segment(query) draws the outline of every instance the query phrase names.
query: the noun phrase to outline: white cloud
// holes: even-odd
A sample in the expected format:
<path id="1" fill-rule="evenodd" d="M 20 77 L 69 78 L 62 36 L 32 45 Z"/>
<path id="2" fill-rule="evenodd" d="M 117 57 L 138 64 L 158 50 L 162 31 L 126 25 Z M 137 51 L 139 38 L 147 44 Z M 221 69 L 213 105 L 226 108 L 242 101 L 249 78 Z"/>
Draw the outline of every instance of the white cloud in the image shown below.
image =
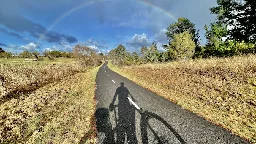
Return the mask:
<path id="1" fill-rule="evenodd" d="M 55 49 L 49 48 L 45 48 L 45 51 L 49 52 L 54 50 Z"/>
<path id="2" fill-rule="evenodd" d="M 106 49 L 107 48 L 106 41 L 107 40 L 102 40 L 98 41 L 100 40 L 95 40 L 92 38 L 88 39 L 85 43 L 85 45 L 86 45 L 91 48 L 96 50 L 101 49 Z"/>
<path id="3" fill-rule="evenodd" d="M 30 42 L 32 43 L 30 43 L 26 45 L 22 45 L 21 48 L 21 49 L 31 51 L 37 51 L 40 47 L 40 45 L 36 43 Z"/>
<path id="4" fill-rule="evenodd" d="M 127 45 L 131 47 L 138 48 L 139 46 L 139 48 L 143 46 L 147 46 L 151 45 L 151 43 L 149 39 L 145 33 L 144 33 L 140 35 L 139 34 L 135 34 L 130 41 L 127 42 Z"/>

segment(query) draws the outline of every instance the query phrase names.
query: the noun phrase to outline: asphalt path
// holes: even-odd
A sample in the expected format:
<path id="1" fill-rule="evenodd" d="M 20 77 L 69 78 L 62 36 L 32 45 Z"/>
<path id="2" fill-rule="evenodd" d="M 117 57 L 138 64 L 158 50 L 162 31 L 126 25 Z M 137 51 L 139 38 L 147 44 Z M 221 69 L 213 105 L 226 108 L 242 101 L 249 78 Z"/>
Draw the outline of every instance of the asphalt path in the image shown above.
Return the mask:
<path id="1" fill-rule="evenodd" d="M 97 109 L 95 113 L 99 143 L 129 143 L 133 144 L 140 143 L 151 144 L 156 143 L 177 144 L 181 143 L 196 144 L 243 144 L 248 142 L 224 129 L 185 109 L 183 109 L 179 106 L 162 97 L 155 94 L 114 72 L 109 69 L 106 62 L 99 70 L 96 80 L 97 87 L 96 91 Z"/>

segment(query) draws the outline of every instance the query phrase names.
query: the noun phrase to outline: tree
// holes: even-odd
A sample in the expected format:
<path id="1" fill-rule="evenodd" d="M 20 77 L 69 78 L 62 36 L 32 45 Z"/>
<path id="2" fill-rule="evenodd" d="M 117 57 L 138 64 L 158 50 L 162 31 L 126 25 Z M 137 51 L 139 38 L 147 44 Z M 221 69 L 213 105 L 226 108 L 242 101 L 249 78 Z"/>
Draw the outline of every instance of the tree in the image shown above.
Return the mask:
<path id="1" fill-rule="evenodd" d="M 145 62 L 147 62 L 148 58 L 149 51 L 147 47 L 143 46 L 140 51 L 141 53 L 142 60 Z"/>
<path id="2" fill-rule="evenodd" d="M 97 55 L 96 51 L 86 46 L 82 45 L 76 45 L 73 49 L 73 53 L 75 57 L 76 58 L 80 61 L 82 65 L 87 66 L 96 66 L 100 64 L 101 64 L 102 57 L 101 57 L 98 55 Z"/>
<path id="3" fill-rule="evenodd" d="M 192 35 L 192 40 L 196 43 L 194 44 L 199 45 L 199 33 L 195 28 L 195 24 L 192 23 L 189 19 L 185 18 L 179 18 L 178 21 L 172 24 L 170 24 L 170 25 L 167 29 L 167 30 L 166 34 L 169 40 L 169 42 L 173 40 L 171 39 L 174 39 L 175 34 L 179 34 L 184 32 L 187 31 Z"/>
<path id="4" fill-rule="evenodd" d="M 126 49 L 123 45 L 119 45 L 117 48 L 113 49 L 109 52 L 109 56 L 113 61 L 114 64 L 118 65 L 122 65 L 126 63 L 125 60 L 127 60 L 129 56 L 130 59 L 130 55 L 126 50 Z"/>
<path id="5" fill-rule="evenodd" d="M 185 59 L 192 58 L 195 52 L 195 48 L 196 46 L 193 40 L 192 39 L 193 35 L 191 34 L 187 31 L 184 32 L 179 34 L 175 34 L 173 39 L 171 43 L 167 49 L 170 52 L 170 56 L 174 59 L 176 60 L 180 60 Z"/>
<path id="6" fill-rule="evenodd" d="M 139 62 L 139 55 L 135 52 L 133 52 L 132 54 L 133 60 L 134 65 L 135 64 Z"/>
<path id="7" fill-rule="evenodd" d="M 1 53 L 5 52 L 0 46 L 0 53 Z"/>
<path id="8" fill-rule="evenodd" d="M 223 38 L 227 37 L 228 31 L 227 26 L 224 24 L 217 22 L 215 22 L 210 24 L 210 26 L 209 28 L 206 24 L 205 26 L 205 28 L 204 26 L 206 32 L 205 36 L 207 40 L 207 45 L 209 46 L 213 46 L 217 47 L 223 42 Z"/>
<path id="9" fill-rule="evenodd" d="M 11 58 L 12 57 L 12 53 L 10 52 L 1 52 L 0 54 L 0 58 Z"/>
<path id="10" fill-rule="evenodd" d="M 26 50 L 27 51 L 24 51 L 18 55 L 22 58 L 30 58 L 34 55 L 32 53 Z"/>
<path id="11" fill-rule="evenodd" d="M 148 54 L 148 55 L 149 62 L 153 63 L 151 62 L 158 62 L 159 61 L 158 57 L 159 59 L 159 52 L 155 43 L 152 43 L 152 44 L 149 49 Z"/>
<path id="12" fill-rule="evenodd" d="M 218 22 L 222 24 L 227 24 L 230 28 L 228 32 L 229 36 L 230 36 L 229 39 L 233 39 L 237 41 L 254 42 L 256 41 L 256 1 L 252 0 L 244 0 L 240 2 L 233 0 L 217 0 L 217 4 L 219 5 L 210 9 L 212 14 L 216 14 L 218 19 Z"/>
<path id="13" fill-rule="evenodd" d="M 56 58 L 58 58 L 62 56 L 62 52 L 58 51 L 54 50 L 56 51 L 50 51 L 45 53 L 46 56 L 50 56 Z"/>
<path id="14" fill-rule="evenodd" d="M 159 58 L 158 58 L 160 62 L 166 62 L 170 60 L 169 52 L 168 51 L 166 52 L 160 52 L 159 54 Z"/>

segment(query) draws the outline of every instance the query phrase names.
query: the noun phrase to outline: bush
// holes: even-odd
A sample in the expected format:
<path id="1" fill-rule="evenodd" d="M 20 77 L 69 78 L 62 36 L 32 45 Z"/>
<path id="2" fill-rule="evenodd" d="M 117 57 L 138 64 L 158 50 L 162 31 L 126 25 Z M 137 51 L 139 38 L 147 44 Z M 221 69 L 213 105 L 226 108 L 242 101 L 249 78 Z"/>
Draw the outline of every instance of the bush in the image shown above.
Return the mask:
<path id="1" fill-rule="evenodd" d="M 205 58 L 213 56 L 216 57 L 225 57 L 229 56 L 240 55 L 252 53 L 256 54 L 256 45 L 252 43 L 239 42 L 233 41 L 230 40 L 230 41 L 223 42 L 218 44 L 219 45 L 210 45 L 203 47 L 201 47 L 201 51 L 198 53 L 197 53 L 196 57 L 201 57 Z"/>
<path id="2" fill-rule="evenodd" d="M 1 53 L 0 54 L 0 58 L 11 58 L 12 57 L 12 53 L 8 52 L 3 52 Z"/>

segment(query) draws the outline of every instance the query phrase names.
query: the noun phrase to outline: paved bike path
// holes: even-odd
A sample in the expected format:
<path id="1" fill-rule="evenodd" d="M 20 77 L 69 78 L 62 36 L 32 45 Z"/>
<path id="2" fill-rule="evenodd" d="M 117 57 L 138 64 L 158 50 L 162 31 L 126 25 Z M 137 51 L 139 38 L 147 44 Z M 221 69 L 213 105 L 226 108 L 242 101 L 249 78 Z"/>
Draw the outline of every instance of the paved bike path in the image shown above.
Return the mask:
<path id="1" fill-rule="evenodd" d="M 99 143 L 151 143 L 170 143 L 175 144 L 181 143 L 222 144 L 248 143 L 248 142 L 224 129 L 213 124 L 187 110 L 183 109 L 179 106 L 162 97 L 155 94 L 114 72 L 109 69 L 106 62 L 99 70 L 96 80 L 97 88 L 96 92 L 97 108 L 95 115 L 98 133 Z M 133 106 L 128 104 L 129 100 L 126 99 L 126 93 L 127 89 L 134 98 L 137 105 L 145 111 L 140 112 Z M 117 90 L 120 95 L 124 94 L 122 97 L 117 96 L 114 104 L 118 106 L 109 111 L 109 107 Z M 124 87 L 120 87 L 120 83 L 124 82 Z"/>

